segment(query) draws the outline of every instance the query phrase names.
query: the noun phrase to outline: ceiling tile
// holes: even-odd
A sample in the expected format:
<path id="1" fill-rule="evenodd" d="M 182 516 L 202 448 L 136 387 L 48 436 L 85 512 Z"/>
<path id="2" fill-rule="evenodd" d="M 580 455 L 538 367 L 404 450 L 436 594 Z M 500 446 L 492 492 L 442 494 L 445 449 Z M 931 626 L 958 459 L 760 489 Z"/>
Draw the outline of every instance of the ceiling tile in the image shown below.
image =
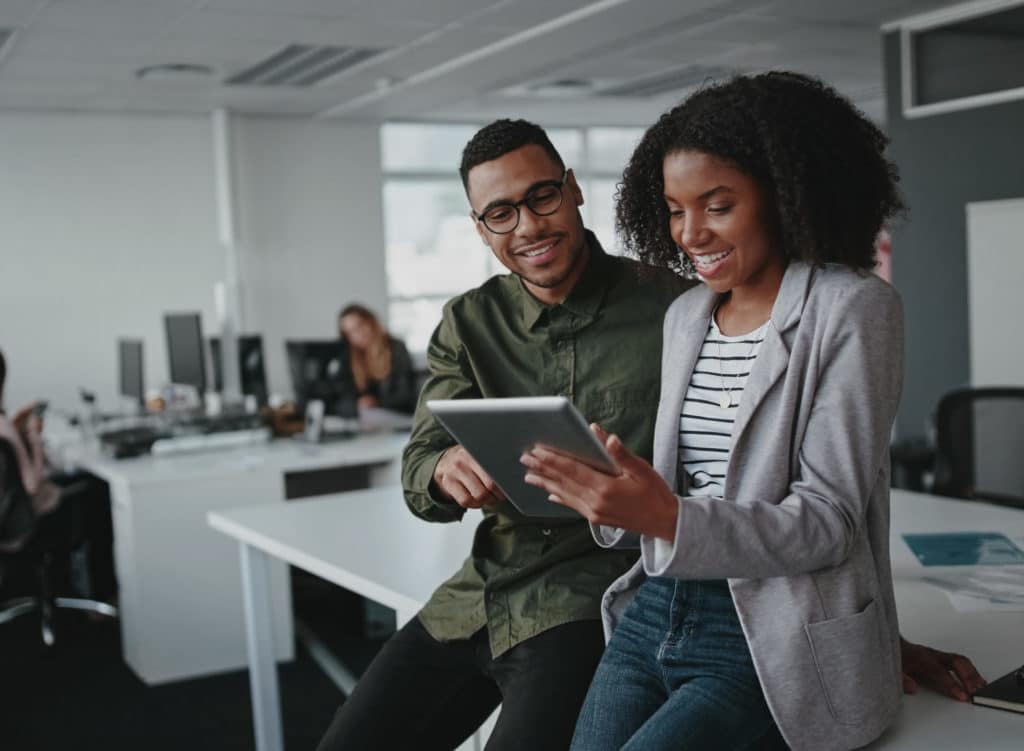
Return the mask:
<path id="1" fill-rule="evenodd" d="M 463 17 L 461 23 L 470 28 L 483 27 L 511 31 L 518 31 L 535 26 L 578 9 L 591 5 L 594 0 L 518 0 L 513 2 L 498 3 L 481 8 Z"/>
<path id="2" fill-rule="evenodd" d="M 63 60 L 41 61 L 28 62 L 17 59 L 11 59 L 3 67 L 3 80 L 26 81 L 56 81 L 90 83 L 104 83 L 116 79 L 129 80 L 134 77 L 134 67 L 118 63 L 87 62 Z"/>
<path id="3" fill-rule="evenodd" d="M 850 23 L 868 26 L 877 30 L 883 23 L 917 13 L 954 4 L 952 0 L 857 0 L 857 2 L 822 2 L 822 0 L 774 0 L 769 12 L 778 17 L 786 19 L 809 20 L 836 23 Z"/>
<path id="4" fill-rule="evenodd" d="M 194 3 L 188 1 L 184 3 L 156 5 L 108 0 L 83 0 L 73 3 L 57 3 L 46 6 L 34 19 L 31 28 L 36 29 L 71 32 L 89 37 L 103 36 L 111 39 L 138 34 L 153 34 L 184 15 Z"/>
<path id="5" fill-rule="evenodd" d="M 409 43 L 431 29 L 425 24 L 405 20 L 377 21 L 352 18 L 328 18 L 278 13 L 250 13 L 196 9 L 162 31 L 164 35 L 185 36 L 197 39 L 210 38 L 262 40 L 285 43 L 331 44 L 370 47 L 393 47 Z"/>
<path id="6" fill-rule="evenodd" d="M 0 7 L 0 27 L 22 27 L 28 25 L 34 16 L 47 4 L 47 0 L 4 0 Z"/>
<path id="7" fill-rule="evenodd" d="M 415 45 L 407 49 L 398 51 L 393 55 L 372 66 L 373 70 L 385 75 L 399 79 L 403 79 L 428 69 L 442 64 L 451 59 L 485 47 L 504 38 L 505 34 L 499 30 L 489 29 L 452 29 L 429 37 L 429 43 Z"/>
<path id="8" fill-rule="evenodd" d="M 480 11 L 481 8 L 497 5 L 505 5 L 509 2 L 497 2 L 497 0 L 417 0 L 413 2 L 406 0 L 339 0 L 335 4 L 345 9 L 346 15 L 356 18 L 383 20 L 398 18 L 438 25 L 444 25 L 459 21 L 466 16 Z"/>

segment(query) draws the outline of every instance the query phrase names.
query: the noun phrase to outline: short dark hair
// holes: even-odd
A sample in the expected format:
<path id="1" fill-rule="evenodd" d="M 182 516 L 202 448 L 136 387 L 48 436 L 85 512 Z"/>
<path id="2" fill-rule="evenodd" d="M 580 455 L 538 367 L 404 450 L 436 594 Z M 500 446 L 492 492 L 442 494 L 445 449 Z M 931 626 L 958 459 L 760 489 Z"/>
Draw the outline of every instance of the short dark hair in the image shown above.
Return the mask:
<path id="1" fill-rule="evenodd" d="M 536 145 L 541 147 L 561 169 L 565 169 L 564 162 L 542 127 L 525 120 L 499 119 L 477 131 L 463 149 L 459 171 L 464 188 L 468 191 L 468 174 L 472 168 L 482 163 L 496 159 L 526 145 Z"/>
<path id="2" fill-rule="evenodd" d="M 785 257 L 816 264 L 835 262 L 868 270 L 875 265 L 874 240 L 886 220 L 906 210 L 898 189 L 898 169 L 883 155 L 889 139 L 845 98 L 818 79 L 791 72 L 772 72 L 735 78 L 701 88 L 665 114 L 645 133 L 626 166 L 616 197 L 616 221 L 625 249 L 648 263 L 692 274 L 692 261 L 679 250 L 669 231 L 669 215 L 664 196 L 663 161 L 668 154 L 689 150 L 716 156 L 757 180 L 767 195 Z"/>

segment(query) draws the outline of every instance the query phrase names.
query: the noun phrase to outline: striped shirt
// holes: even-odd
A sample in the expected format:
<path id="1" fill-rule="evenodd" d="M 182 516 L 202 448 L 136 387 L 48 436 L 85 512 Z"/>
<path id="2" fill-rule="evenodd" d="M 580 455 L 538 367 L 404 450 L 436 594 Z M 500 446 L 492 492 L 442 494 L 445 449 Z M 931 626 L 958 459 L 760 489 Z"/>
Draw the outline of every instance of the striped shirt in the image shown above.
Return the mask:
<path id="1" fill-rule="evenodd" d="M 754 331 L 738 336 L 722 335 L 713 316 L 685 395 L 679 425 L 679 462 L 687 480 L 687 495 L 719 497 L 724 496 L 725 478 L 730 452 L 732 429 L 744 387 L 763 340 L 768 325 L 767 321 Z"/>

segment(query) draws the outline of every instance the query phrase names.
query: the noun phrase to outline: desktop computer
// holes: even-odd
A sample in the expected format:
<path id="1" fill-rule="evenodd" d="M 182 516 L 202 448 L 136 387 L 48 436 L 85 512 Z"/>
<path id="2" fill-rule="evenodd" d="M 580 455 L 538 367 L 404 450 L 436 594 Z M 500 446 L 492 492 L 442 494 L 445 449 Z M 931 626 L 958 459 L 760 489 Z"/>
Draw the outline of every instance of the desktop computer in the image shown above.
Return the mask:
<path id="1" fill-rule="evenodd" d="M 261 335 L 244 335 L 237 338 L 238 362 L 241 392 L 244 396 L 253 395 L 259 406 L 266 405 L 268 400 L 268 390 Z M 214 391 L 223 392 L 223 377 L 221 349 L 221 341 L 219 337 L 213 337 L 208 340 L 210 347 Z"/>
<path id="2" fill-rule="evenodd" d="M 353 419 L 358 418 L 357 401 L 358 395 L 350 365 L 348 345 L 343 339 L 319 340 L 286 341 L 286 351 L 297 407 L 302 413 L 311 401 L 323 402 L 325 415 Z"/>
<path id="3" fill-rule="evenodd" d="M 201 399 L 206 389 L 205 363 L 200 313 L 181 313 L 179 314 L 165 314 L 164 319 L 171 382 L 175 384 L 186 384 L 196 388 Z"/>

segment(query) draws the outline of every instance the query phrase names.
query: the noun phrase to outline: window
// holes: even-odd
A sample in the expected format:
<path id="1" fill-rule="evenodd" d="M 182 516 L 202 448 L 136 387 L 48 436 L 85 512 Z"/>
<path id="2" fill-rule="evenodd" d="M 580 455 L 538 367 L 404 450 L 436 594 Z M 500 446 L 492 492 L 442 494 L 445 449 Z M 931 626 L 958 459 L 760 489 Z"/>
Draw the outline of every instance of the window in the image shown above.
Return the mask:
<path id="1" fill-rule="evenodd" d="M 940 114 L 1024 98 L 1024 3 L 1020 0 L 994 0 L 986 3 L 967 3 L 913 17 L 883 28 L 899 28 L 901 35 L 902 94 L 904 113 L 907 118 Z"/>
<path id="2" fill-rule="evenodd" d="M 389 302 L 388 318 L 390 330 L 406 342 L 412 352 L 423 352 L 440 318 L 442 306 L 448 299 L 478 285 L 491 276 L 506 271 L 482 243 L 469 216 L 469 206 L 457 171 L 463 147 L 479 126 L 393 123 L 383 125 L 381 135 L 386 254 Z M 573 169 L 586 199 L 581 211 L 585 224 L 595 232 L 608 252 L 617 252 L 614 231 L 614 192 L 624 164 L 643 131 L 630 128 L 600 128 L 578 129 L 551 128 L 547 133 L 568 167 Z"/>

